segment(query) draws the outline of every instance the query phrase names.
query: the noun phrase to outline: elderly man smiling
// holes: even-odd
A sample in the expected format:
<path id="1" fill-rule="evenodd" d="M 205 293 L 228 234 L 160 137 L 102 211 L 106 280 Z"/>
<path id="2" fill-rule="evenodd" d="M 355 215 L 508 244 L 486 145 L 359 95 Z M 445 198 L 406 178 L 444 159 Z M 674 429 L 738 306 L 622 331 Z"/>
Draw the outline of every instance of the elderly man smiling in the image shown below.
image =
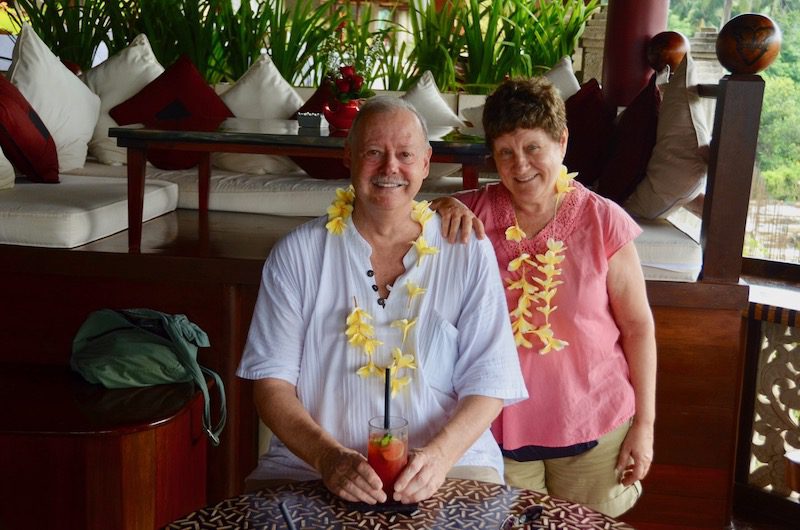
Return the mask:
<path id="1" fill-rule="evenodd" d="M 391 366 L 392 412 L 409 420 L 410 460 L 395 482 L 394 500 L 409 504 L 430 497 L 448 476 L 502 483 L 503 462 L 488 427 L 504 405 L 528 397 L 521 375 L 496 262 L 490 243 L 472 238 L 465 244 L 451 244 L 442 238 L 440 219 L 414 198 L 428 174 L 431 152 L 424 120 L 406 101 L 378 96 L 365 102 L 348 136 L 344 159 L 351 171 L 352 189 L 339 191 L 327 216 L 305 223 L 276 244 L 264 266 L 261 286 L 238 376 L 255 380 L 254 393 L 259 415 L 276 436 L 248 480 L 248 490 L 289 480 L 322 479 L 329 490 L 347 500 L 374 503 L 387 501 L 380 478 L 365 460 L 369 419 L 383 413 L 384 368 Z"/>

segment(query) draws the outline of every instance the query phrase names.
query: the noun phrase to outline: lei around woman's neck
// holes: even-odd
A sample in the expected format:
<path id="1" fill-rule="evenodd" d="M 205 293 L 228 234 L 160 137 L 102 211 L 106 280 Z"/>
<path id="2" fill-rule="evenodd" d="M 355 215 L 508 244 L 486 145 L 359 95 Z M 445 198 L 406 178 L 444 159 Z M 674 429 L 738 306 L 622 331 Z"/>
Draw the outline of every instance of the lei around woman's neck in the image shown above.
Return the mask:
<path id="1" fill-rule="evenodd" d="M 565 282 L 555 278 L 563 272 L 559 266 L 565 258 L 566 247 L 563 242 L 550 237 L 547 241 L 547 251 L 543 254 L 535 254 L 535 262 L 529 254 L 523 251 L 521 242 L 528 236 L 520 227 L 514 213 L 514 224 L 505 231 L 505 240 L 517 242 L 518 257 L 510 261 L 507 268 L 509 272 L 519 272 L 519 279 L 506 279 L 508 292 L 521 290 L 516 307 L 510 313 L 515 340 L 517 347 L 534 348 L 529 336 L 535 336 L 543 344 L 538 353 L 543 354 L 562 349 L 568 345 L 567 341 L 555 337 L 549 318 L 557 308 L 553 303 L 559 286 Z M 577 173 L 568 173 L 566 167 L 562 166 L 555 183 L 555 205 L 552 222 L 555 222 L 556 214 L 564 196 L 575 189 L 572 182 Z M 545 324 L 537 326 L 532 323 L 532 308 L 544 315 Z M 538 271 L 542 276 L 535 275 L 533 271 Z"/>

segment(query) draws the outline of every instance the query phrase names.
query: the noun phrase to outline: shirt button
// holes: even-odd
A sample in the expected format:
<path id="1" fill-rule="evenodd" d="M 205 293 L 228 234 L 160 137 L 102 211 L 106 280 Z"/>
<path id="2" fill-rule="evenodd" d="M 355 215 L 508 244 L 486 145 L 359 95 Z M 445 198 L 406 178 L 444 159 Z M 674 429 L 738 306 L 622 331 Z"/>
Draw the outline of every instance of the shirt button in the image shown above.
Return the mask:
<path id="1" fill-rule="evenodd" d="M 372 285 L 372 290 L 375 292 L 377 292 L 379 289 L 377 285 Z"/>
<path id="2" fill-rule="evenodd" d="M 373 277 L 374 275 L 374 271 L 372 270 L 368 270 L 367 273 L 366 273 L 368 277 Z"/>
<path id="3" fill-rule="evenodd" d="M 386 302 L 384 298 L 379 298 L 377 302 L 382 307 L 384 307 Z"/>

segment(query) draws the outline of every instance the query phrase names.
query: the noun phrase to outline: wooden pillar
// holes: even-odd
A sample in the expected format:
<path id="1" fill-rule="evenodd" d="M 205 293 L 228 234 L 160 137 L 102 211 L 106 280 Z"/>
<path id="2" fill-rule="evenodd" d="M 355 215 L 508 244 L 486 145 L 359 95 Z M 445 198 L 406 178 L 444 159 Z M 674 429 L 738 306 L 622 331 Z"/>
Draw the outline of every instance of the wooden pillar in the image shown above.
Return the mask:
<path id="1" fill-rule="evenodd" d="M 652 72 L 646 58 L 646 48 L 651 37 L 666 29 L 669 5 L 669 0 L 609 0 L 608 7 L 602 82 L 604 94 L 608 101 L 618 106 L 626 106 L 646 84 Z"/>

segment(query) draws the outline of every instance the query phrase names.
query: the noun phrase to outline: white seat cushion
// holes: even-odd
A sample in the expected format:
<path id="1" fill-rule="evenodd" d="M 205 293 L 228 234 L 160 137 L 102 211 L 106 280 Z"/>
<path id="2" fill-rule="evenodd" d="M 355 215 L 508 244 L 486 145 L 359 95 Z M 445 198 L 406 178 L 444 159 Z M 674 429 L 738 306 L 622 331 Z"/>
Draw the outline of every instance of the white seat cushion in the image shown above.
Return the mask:
<path id="1" fill-rule="evenodd" d="M 76 247 L 127 229 L 127 180 L 121 178 L 81 176 L 62 174 L 60 184 L 34 183 L 23 179 L 17 180 L 15 188 L 0 191 L 0 243 L 55 248 L 69 248 Z M 173 210 L 177 207 L 178 188 L 175 184 L 156 180 L 148 180 L 145 189 L 143 219 L 148 220 Z M 111 166 L 101 166 L 107 169 Z"/>
<path id="2" fill-rule="evenodd" d="M 665 219 L 647 220 L 637 218 L 637 222 L 644 231 L 634 242 L 636 248 L 639 255 L 646 280 L 665 280 L 670 281 L 693 282 L 697 280 L 702 266 L 702 250 L 700 245 L 692 238 Z"/>
<path id="3" fill-rule="evenodd" d="M 213 168 L 210 185 L 209 209 L 213 211 L 224 211 L 292 216 L 317 216 L 325 213 L 333 198 L 337 188 L 346 187 L 350 183 L 348 179 L 321 180 L 308 177 L 303 173 L 280 175 L 257 175 L 227 171 Z M 153 179 L 172 182 L 179 186 L 178 208 L 198 209 L 197 169 L 169 171 L 147 165 L 147 183 Z M 430 199 L 453 193 L 462 189 L 462 179 L 459 171 L 456 175 L 425 179 L 417 199 Z M 125 182 L 127 168 L 123 166 L 109 166 L 90 161 L 85 167 L 70 173 L 94 177 L 115 177 Z"/>

